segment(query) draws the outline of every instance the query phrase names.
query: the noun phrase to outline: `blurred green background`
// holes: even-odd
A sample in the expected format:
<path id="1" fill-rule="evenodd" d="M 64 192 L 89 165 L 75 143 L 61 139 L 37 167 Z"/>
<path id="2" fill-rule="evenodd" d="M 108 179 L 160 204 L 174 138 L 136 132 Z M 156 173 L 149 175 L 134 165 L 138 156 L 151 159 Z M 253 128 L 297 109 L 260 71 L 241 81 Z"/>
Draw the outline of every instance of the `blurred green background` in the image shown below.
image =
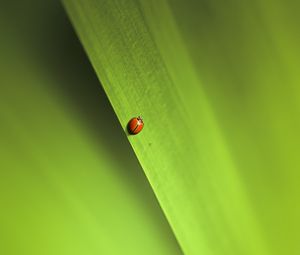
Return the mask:
<path id="1" fill-rule="evenodd" d="M 270 250 L 271 254 L 300 254 L 300 104 L 300 35 L 299 31 L 300 23 L 300 2 L 291 0 L 222 1 L 216 0 L 190 0 L 188 5 L 179 0 L 169 0 L 176 23 L 202 82 L 202 87 L 212 107 L 226 141 L 226 145 L 238 169 L 238 173 L 250 199 L 256 217 L 259 221 Z"/>
<path id="2" fill-rule="evenodd" d="M 182 254 L 180 249 L 122 129 L 78 40 L 59 1 L 17 1 L 9 3 L 1 3 L 0 14 L 1 48 L 0 71 L 0 254 L 12 255 L 63 254 Z"/>
<path id="3" fill-rule="evenodd" d="M 88 12 L 87 20 L 97 25 L 90 37 L 108 45 L 115 44 L 108 52 L 94 54 L 95 59 L 101 55 L 116 57 L 110 66 L 112 85 L 107 87 L 122 126 L 126 124 L 130 111 L 143 108 L 147 122 L 139 139 L 129 138 L 134 148 L 154 189 L 162 197 L 160 201 L 170 219 L 175 219 L 172 226 L 186 250 L 193 251 L 202 249 L 215 254 L 252 254 L 256 249 L 262 255 L 265 247 L 269 254 L 300 254 L 299 242 L 300 216 L 299 198 L 300 194 L 300 135 L 300 70 L 299 2 L 289 0 L 227 0 L 168 0 L 159 2 L 144 0 L 90 0 L 75 11 Z M 0 254 L 183 254 L 115 114 L 76 36 L 59 1 L 18 1 L 10 3 L 1 3 L 0 14 L 0 210 Z M 125 85 L 123 99 L 118 92 L 118 82 Z M 133 40 L 105 41 L 110 36 L 123 39 L 127 37 Z M 184 124 L 192 120 L 191 134 L 186 131 Z M 190 144 L 197 145 L 199 154 L 193 153 Z M 156 130 L 158 116 L 164 128 Z M 192 110 L 181 119 L 181 114 L 186 109 Z M 111 11 L 101 8 L 104 1 Z M 91 29 L 83 22 L 82 31 Z M 107 30 L 103 37 L 94 35 Z M 64 1 L 77 5 L 80 1 Z M 170 194 L 177 199 L 168 200 Z"/>

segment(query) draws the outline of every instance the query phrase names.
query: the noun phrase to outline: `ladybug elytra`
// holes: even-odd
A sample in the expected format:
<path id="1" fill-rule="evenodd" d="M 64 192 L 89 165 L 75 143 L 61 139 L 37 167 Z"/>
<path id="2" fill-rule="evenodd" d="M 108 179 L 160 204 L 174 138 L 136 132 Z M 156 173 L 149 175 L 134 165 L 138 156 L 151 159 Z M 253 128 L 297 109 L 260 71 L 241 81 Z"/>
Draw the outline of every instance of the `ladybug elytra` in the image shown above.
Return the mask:
<path id="1" fill-rule="evenodd" d="M 127 128 L 128 126 L 128 132 L 131 134 L 135 135 L 139 133 L 143 129 L 144 123 L 141 117 L 139 115 L 138 117 L 132 118 L 129 122 Z"/>

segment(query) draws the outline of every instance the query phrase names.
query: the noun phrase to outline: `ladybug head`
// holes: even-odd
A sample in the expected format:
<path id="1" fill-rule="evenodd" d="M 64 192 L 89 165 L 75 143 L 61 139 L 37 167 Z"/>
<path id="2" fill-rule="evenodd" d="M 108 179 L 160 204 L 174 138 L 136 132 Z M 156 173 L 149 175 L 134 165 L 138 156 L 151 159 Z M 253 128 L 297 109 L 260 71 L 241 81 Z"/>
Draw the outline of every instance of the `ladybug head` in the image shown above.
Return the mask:
<path id="1" fill-rule="evenodd" d="M 143 122 L 143 120 L 141 116 L 138 116 L 137 119 L 142 122 Z"/>

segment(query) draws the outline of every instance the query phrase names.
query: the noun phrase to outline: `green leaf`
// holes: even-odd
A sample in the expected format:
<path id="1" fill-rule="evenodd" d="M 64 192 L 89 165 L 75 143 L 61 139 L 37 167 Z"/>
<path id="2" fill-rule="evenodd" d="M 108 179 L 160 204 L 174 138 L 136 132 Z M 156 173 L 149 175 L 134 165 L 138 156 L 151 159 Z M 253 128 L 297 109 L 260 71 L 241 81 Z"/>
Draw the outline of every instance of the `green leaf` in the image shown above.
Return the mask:
<path id="1" fill-rule="evenodd" d="M 128 119 L 141 114 L 145 124 L 144 130 L 136 136 L 127 136 L 180 243 L 185 254 L 299 254 L 297 231 L 300 225 L 299 214 L 299 133 L 299 63 L 299 4 L 291 1 L 200 1 L 76 0 L 65 0 L 64 4 L 112 105 L 125 131 Z"/>

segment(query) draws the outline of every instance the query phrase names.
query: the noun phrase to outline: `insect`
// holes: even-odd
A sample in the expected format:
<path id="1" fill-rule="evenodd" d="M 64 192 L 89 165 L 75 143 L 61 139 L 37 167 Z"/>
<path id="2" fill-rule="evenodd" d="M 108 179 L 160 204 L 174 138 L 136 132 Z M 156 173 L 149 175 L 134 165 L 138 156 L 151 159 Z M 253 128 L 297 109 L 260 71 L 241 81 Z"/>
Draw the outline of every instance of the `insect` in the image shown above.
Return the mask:
<path id="1" fill-rule="evenodd" d="M 143 129 L 144 123 L 141 117 L 139 116 L 137 117 L 135 117 L 130 120 L 127 127 L 128 128 L 128 132 L 131 134 L 135 135 L 139 133 Z"/>

